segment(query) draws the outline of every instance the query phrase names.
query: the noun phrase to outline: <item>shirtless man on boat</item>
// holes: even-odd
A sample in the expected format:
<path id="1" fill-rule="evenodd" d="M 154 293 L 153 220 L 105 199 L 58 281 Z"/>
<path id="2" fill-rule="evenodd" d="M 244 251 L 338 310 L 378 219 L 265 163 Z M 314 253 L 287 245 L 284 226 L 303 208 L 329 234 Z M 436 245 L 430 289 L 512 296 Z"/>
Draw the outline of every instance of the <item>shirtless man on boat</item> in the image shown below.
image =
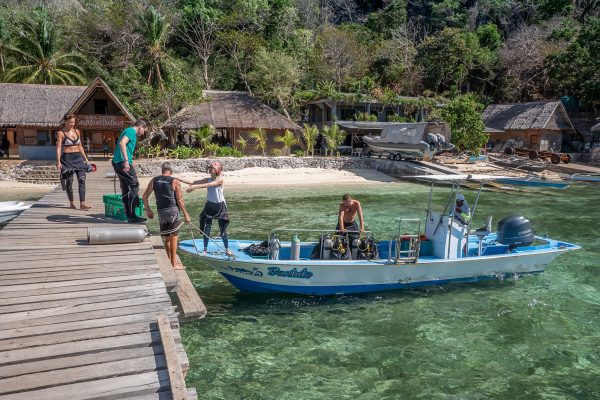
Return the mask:
<path id="1" fill-rule="evenodd" d="M 336 229 L 342 232 L 349 231 L 357 231 L 364 232 L 364 223 L 363 214 L 360 202 L 354 199 L 348 194 L 344 194 L 339 207 L 339 212 L 338 223 Z M 359 222 L 360 220 L 360 230 L 356 222 L 355 217 L 358 212 Z"/>

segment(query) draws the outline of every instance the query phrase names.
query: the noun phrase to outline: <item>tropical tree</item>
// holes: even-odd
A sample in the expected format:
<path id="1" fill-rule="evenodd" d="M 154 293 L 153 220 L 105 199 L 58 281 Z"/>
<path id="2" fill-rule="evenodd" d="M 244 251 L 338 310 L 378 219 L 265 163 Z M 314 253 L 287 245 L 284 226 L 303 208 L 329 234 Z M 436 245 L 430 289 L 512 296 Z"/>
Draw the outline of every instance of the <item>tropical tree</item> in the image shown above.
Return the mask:
<path id="1" fill-rule="evenodd" d="M 482 113 L 484 108 L 483 104 L 479 103 L 475 95 L 471 93 L 459 96 L 450 101 L 441 109 L 440 114 L 441 118 L 449 124 L 451 129 L 452 134 L 451 141 L 459 150 L 466 150 L 476 154 L 486 144 L 489 139 L 489 135 L 484 132 L 485 126 L 482 117 Z"/>
<path id="2" fill-rule="evenodd" d="M 300 80 L 300 71 L 296 60 L 292 57 L 282 52 L 276 51 L 268 51 L 262 47 L 255 56 L 255 64 L 254 69 L 249 75 L 250 80 L 255 89 L 254 93 L 260 97 L 268 101 L 276 101 L 287 118 L 291 119 L 286 107 L 292 97 L 293 90 Z"/>
<path id="3" fill-rule="evenodd" d="M 292 146 L 298 143 L 298 139 L 293 132 L 287 129 L 286 129 L 283 135 L 275 137 L 275 141 L 278 142 L 283 143 L 284 147 L 285 148 L 288 155 L 292 152 L 290 152 Z"/>
<path id="4" fill-rule="evenodd" d="M 10 36 L 9 25 L 8 21 L 0 14 L 0 74 L 4 73 L 5 71 L 6 56 L 9 51 Z"/>
<path id="5" fill-rule="evenodd" d="M 303 127 L 303 136 L 306 142 L 306 153 L 308 156 L 309 152 L 314 157 L 314 149 L 318 135 L 318 128 L 314 125 L 311 126 L 305 123 Z"/>
<path id="6" fill-rule="evenodd" d="M 204 125 L 204 126 L 192 132 L 193 136 L 202 149 L 206 149 L 206 147 L 210 142 L 216 132 L 214 127 L 211 125 Z"/>
<path id="7" fill-rule="evenodd" d="M 266 156 L 267 138 L 267 132 L 265 131 L 261 128 L 260 128 L 256 130 L 255 130 L 250 133 L 251 138 L 255 139 L 259 148 L 261 149 L 263 156 Z"/>
<path id="8" fill-rule="evenodd" d="M 27 83 L 58 84 L 74 85 L 83 83 L 85 80 L 83 67 L 85 61 L 79 53 L 62 51 L 59 46 L 58 31 L 50 22 L 46 14 L 40 13 L 35 17 L 23 22 L 16 39 L 15 45 L 7 45 L 8 51 L 14 55 L 15 66 L 6 72 L 5 80 Z"/>
<path id="9" fill-rule="evenodd" d="M 333 155 L 339 145 L 340 146 L 344 141 L 346 133 L 342 130 L 340 130 L 338 124 L 334 124 L 330 127 L 328 126 L 323 127 L 322 133 L 323 137 L 327 140 L 327 146 L 331 154 Z"/>
<path id="10" fill-rule="evenodd" d="M 242 155 L 243 154 L 245 154 L 245 150 L 248 144 L 248 141 L 242 137 L 239 137 L 237 141 L 237 143 L 241 148 Z"/>
<path id="11" fill-rule="evenodd" d="M 147 72 L 146 77 L 147 84 L 157 85 L 164 90 L 163 80 L 167 62 L 169 57 L 166 48 L 166 44 L 171 32 L 171 25 L 166 19 L 154 6 L 150 6 L 147 11 L 139 20 L 139 31 L 144 42 L 144 47 L 142 57 L 145 59 Z"/>

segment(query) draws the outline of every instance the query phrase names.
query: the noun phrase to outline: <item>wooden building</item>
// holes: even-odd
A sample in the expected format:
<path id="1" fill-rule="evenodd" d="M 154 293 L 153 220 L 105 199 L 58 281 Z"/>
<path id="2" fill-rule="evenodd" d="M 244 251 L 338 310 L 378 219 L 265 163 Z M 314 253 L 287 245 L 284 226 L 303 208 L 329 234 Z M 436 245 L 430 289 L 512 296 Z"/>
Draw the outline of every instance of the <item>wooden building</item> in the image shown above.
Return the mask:
<path id="1" fill-rule="evenodd" d="M 97 78 L 88 86 L 75 86 L 5 83 L 0 83 L 0 133 L 5 132 L 10 143 L 10 155 L 17 155 L 22 159 L 56 159 L 56 131 L 60 129 L 61 120 L 65 114 L 75 114 L 77 118 L 77 127 L 81 132 L 84 145 L 93 152 L 102 152 L 104 141 L 108 144 L 110 151 L 114 150 L 116 140 L 123 129 L 134 122 L 134 118 L 101 78 Z"/>
<path id="2" fill-rule="evenodd" d="M 489 105 L 484 111 L 483 116 L 486 128 L 485 130 L 490 136 L 491 147 L 496 148 L 510 139 L 530 149 L 548 151 L 563 151 L 563 147 L 569 147 L 568 144 L 574 140 L 579 140 L 578 135 L 571 122 L 564 107 L 560 101 L 553 102 L 537 102 Z"/>
<path id="3" fill-rule="evenodd" d="M 223 144 L 227 143 L 239 149 L 238 141 L 240 137 L 247 141 L 248 145 L 244 151 L 248 154 L 262 154 L 257 145 L 256 140 L 251 137 L 251 132 L 260 128 L 267 132 L 267 151 L 268 155 L 274 148 L 282 148 L 282 144 L 274 140 L 276 136 L 281 136 L 286 129 L 298 133 L 302 131 L 300 127 L 281 114 L 264 104 L 246 92 L 206 90 L 204 92 L 205 99 L 202 103 L 185 107 L 164 123 L 162 127 L 169 138 L 169 145 L 184 144 L 191 144 L 192 139 L 188 132 L 210 125 L 217 130 L 217 139 Z"/>

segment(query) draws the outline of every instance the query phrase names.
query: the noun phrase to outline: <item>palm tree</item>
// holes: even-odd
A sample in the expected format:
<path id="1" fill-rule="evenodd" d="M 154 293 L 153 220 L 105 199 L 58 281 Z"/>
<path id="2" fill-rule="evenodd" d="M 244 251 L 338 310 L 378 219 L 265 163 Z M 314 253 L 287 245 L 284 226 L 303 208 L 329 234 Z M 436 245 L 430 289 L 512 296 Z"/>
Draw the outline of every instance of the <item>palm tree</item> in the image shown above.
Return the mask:
<path id="1" fill-rule="evenodd" d="M 294 145 L 298 143 L 298 139 L 296 137 L 294 133 L 287 129 L 286 129 L 284 133 L 284 135 L 275 137 L 275 141 L 278 142 L 283 143 L 283 147 L 287 150 L 286 151 L 289 156 L 291 153 L 291 147 Z"/>
<path id="2" fill-rule="evenodd" d="M 265 131 L 261 128 L 260 128 L 256 130 L 255 130 L 250 133 L 250 136 L 254 139 L 256 139 L 258 147 L 262 150 L 263 157 L 264 156 L 266 156 L 267 138 L 267 132 Z"/>
<path id="3" fill-rule="evenodd" d="M 166 68 L 165 63 L 168 59 L 168 55 L 166 49 L 166 43 L 171 32 L 171 25 L 159 11 L 154 6 L 150 6 L 145 14 L 140 17 L 140 23 L 139 30 L 145 43 L 143 57 L 147 63 L 147 84 L 159 85 L 160 89 L 164 89 L 163 82 L 163 75 Z"/>
<path id="4" fill-rule="evenodd" d="M 327 141 L 327 145 L 329 149 L 331 154 L 333 155 L 338 146 L 342 144 L 345 138 L 345 132 L 339 129 L 339 127 L 337 124 L 333 124 L 331 127 L 327 126 L 324 127 L 322 133 L 324 137 Z"/>
<path id="5" fill-rule="evenodd" d="M 237 141 L 237 144 L 241 147 L 241 151 L 243 155 L 245 152 L 245 150 L 248 144 L 247 140 L 242 137 L 239 137 Z"/>
<path id="6" fill-rule="evenodd" d="M 215 134 L 216 133 L 215 128 L 211 125 L 206 125 L 192 132 L 193 135 L 196 141 L 200 146 L 204 150 Z"/>
<path id="7" fill-rule="evenodd" d="M 73 52 L 65 52 L 58 48 L 57 32 L 46 15 L 42 14 L 36 18 L 23 22 L 14 46 L 8 45 L 8 49 L 14 56 L 17 65 L 6 72 L 5 80 L 26 83 L 59 84 L 72 85 L 85 83 L 84 71 L 81 66 L 87 61 L 80 54 Z"/>
<path id="8" fill-rule="evenodd" d="M 305 123 L 303 127 L 303 135 L 306 142 L 307 150 L 307 156 L 310 151 L 311 156 L 314 156 L 314 149 L 318 135 L 318 128 L 314 125 L 310 126 Z"/>

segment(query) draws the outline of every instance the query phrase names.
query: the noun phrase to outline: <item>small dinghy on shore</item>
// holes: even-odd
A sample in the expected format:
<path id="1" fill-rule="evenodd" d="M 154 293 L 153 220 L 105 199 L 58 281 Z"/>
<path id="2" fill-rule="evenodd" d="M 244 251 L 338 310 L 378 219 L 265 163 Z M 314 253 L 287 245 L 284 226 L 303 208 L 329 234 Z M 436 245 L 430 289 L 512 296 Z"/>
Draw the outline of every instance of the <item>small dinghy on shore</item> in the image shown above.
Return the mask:
<path id="1" fill-rule="evenodd" d="M 522 186 L 543 187 L 559 189 L 566 189 L 571 187 L 571 182 L 562 180 L 557 180 L 545 179 L 541 177 L 535 176 L 527 176 L 525 177 L 512 177 L 500 178 L 495 181 L 499 183 L 513 185 Z"/>
<path id="2" fill-rule="evenodd" d="M 425 219 L 399 219 L 397 229 L 384 240 L 376 241 L 370 233 L 348 232 L 346 236 L 337 232 L 309 229 L 273 229 L 267 240 L 229 240 L 231 255 L 226 255 L 221 241 L 212 239 L 204 254 L 202 240 L 187 240 L 180 243 L 180 249 L 200 257 L 242 292 L 267 293 L 287 293 L 311 295 L 324 295 L 373 292 L 457 282 L 470 282 L 543 272 L 546 266 L 563 253 L 581 248 L 577 245 L 534 235 L 530 221 L 521 216 L 508 216 L 499 222 L 497 232 L 491 232 L 491 216 L 484 228 L 473 230 L 471 225 L 455 219 L 453 211 L 460 186 L 465 183 L 479 183 L 479 190 L 471 212 L 471 222 L 485 181 L 494 181 L 497 177 L 464 175 L 433 175 L 418 177 L 432 183 Z M 436 183 L 451 183 L 452 187 L 444 208 L 436 212 L 432 208 L 432 194 Z M 309 235 L 320 237 L 315 241 L 300 241 L 298 236 L 304 237 Z M 280 240 L 293 235 L 292 241 Z M 422 221 L 426 229 L 421 230 Z"/>
<path id="3" fill-rule="evenodd" d="M 579 182 L 592 183 L 600 183 L 600 174 L 586 173 L 577 173 L 572 175 L 571 175 L 570 179 L 573 181 Z"/>
<path id="4" fill-rule="evenodd" d="M 19 201 L 6 201 L 4 202 L 0 202 L 0 224 L 6 223 L 14 218 L 18 215 L 23 211 L 31 207 L 32 203 L 28 203 Z"/>

